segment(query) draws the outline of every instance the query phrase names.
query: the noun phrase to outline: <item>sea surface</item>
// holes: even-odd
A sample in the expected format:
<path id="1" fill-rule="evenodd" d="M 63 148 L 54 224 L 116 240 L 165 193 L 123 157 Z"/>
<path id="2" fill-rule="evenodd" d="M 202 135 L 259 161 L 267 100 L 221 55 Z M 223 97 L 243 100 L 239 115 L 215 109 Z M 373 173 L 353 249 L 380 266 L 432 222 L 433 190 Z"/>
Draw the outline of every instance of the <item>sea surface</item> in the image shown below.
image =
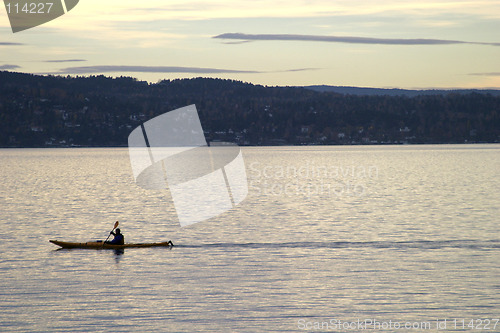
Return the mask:
<path id="1" fill-rule="evenodd" d="M 0 332 L 360 332 L 364 331 L 419 332 L 453 331 L 462 332 L 500 332 L 500 144 L 485 145 L 439 145 L 308 147 L 242 147 L 249 188 L 248 197 L 235 208 L 212 219 L 181 228 L 169 191 L 142 189 L 134 182 L 127 149 L 0 149 Z M 174 241 L 174 248 L 125 249 L 122 253 L 111 250 L 60 250 L 48 240 L 83 241 L 105 239 L 117 219 L 127 242 Z"/>

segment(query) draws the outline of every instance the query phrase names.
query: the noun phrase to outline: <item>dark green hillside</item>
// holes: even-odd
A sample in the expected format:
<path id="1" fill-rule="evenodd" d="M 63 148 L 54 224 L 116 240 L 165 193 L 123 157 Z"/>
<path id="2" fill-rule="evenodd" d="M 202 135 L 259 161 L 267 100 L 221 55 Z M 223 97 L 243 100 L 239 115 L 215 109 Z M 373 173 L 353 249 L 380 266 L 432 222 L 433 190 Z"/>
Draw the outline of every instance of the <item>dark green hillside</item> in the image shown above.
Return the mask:
<path id="1" fill-rule="evenodd" d="M 233 141 L 244 145 L 304 144 L 435 143 L 494 142 L 500 141 L 500 98 L 486 93 L 453 92 L 446 94 L 407 96 L 376 95 L 372 96 L 345 95 L 332 92 L 320 92 L 298 87 L 267 87 L 229 80 L 203 78 L 162 81 L 156 84 L 150 84 L 127 77 L 111 78 L 102 76 L 82 77 L 67 77 L 42 76 L 0 71 L 0 147 L 101 146 L 126 146 L 129 133 L 142 122 L 174 109 L 195 103 L 209 140 Z"/>

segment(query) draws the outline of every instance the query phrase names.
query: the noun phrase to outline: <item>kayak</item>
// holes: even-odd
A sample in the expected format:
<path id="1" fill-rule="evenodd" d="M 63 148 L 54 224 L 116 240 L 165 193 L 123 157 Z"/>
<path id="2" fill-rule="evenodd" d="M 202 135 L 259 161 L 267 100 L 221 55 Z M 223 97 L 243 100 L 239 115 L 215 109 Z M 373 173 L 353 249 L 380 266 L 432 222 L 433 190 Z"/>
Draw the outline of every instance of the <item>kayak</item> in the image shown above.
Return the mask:
<path id="1" fill-rule="evenodd" d="M 171 241 L 155 243 L 132 243 L 121 245 L 106 244 L 101 241 L 99 242 L 87 242 L 83 243 L 71 242 L 66 242 L 55 240 L 49 240 L 50 242 L 63 248 L 68 248 L 91 249 L 114 249 L 135 248 L 158 247 L 170 247 L 174 245 L 171 242 Z"/>

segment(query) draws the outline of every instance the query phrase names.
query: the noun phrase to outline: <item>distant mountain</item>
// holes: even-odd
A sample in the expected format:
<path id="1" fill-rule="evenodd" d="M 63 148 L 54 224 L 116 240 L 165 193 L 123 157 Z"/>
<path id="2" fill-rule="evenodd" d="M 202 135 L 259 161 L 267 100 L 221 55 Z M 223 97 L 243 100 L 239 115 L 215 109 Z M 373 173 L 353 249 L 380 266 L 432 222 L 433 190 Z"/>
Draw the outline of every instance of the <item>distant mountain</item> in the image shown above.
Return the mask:
<path id="1" fill-rule="evenodd" d="M 473 93 L 486 94 L 490 94 L 493 96 L 500 96 L 500 90 L 488 89 L 458 89 L 442 90 L 444 89 L 437 90 L 433 89 L 427 90 L 418 90 L 396 89 L 376 88 L 356 87 L 340 86 L 318 85 L 314 85 L 310 86 L 305 86 L 304 88 L 319 92 L 332 92 L 346 95 L 369 96 L 404 96 L 411 97 L 420 96 L 437 95 L 460 94 L 468 94 Z"/>

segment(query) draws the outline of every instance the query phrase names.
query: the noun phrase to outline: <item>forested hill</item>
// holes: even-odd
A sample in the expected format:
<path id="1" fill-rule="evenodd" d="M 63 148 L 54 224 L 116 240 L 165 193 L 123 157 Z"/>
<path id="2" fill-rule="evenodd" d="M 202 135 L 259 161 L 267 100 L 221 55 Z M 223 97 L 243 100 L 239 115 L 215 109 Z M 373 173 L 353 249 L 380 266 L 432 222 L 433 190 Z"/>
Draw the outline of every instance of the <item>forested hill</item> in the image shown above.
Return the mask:
<path id="1" fill-rule="evenodd" d="M 195 103 L 208 140 L 231 141 L 243 145 L 310 144 L 358 144 L 500 142 L 500 97 L 485 93 L 452 92 L 444 94 L 410 96 L 391 96 L 387 95 L 365 96 L 346 95 L 333 92 L 321 92 L 298 87 L 267 87 L 229 80 L 201 78 L 163 81 L 151 84 L 127 77 L 111 78 L 102 76 L 82 77 L 66 77 L 40 76 L 2 71 L 0 75 L 0 147 L 104 146 L 126 146 L 128 136 L 132 130 L 148 119 L 183 106 Z"/>

